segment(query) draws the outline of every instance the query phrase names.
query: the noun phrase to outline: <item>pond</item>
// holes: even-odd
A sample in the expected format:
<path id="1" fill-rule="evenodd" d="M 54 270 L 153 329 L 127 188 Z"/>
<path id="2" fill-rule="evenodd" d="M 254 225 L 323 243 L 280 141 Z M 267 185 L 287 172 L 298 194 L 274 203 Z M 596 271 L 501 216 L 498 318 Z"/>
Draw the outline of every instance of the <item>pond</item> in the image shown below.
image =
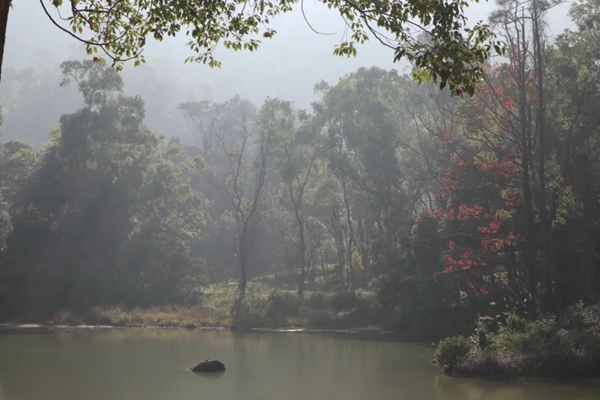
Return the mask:
<path id="1" fill-rule="evenodd" d="M 450 378 L 441 374 L 429 362 L 433 354 L 430 346 L 360 338 L 353 335 L 337 335 L 290 333 L 239 333 L 214 331 L 154 330 L 122 330 L 61 332 L 53 334 L 0 334 L 0 400 L 171 400 L 197 399 L 246 400 L 284 399 L 289 400 L 314 400 L 318 399 L 369 400 L 403 399 L 410 400 L 577 400 L 600 399 L 600 387 L 535 383 L 506 383 Z M 227 366 L 227 372 L 216 375 L 199 375 L 184 370 L 204 358 L 220 359 Z"/>

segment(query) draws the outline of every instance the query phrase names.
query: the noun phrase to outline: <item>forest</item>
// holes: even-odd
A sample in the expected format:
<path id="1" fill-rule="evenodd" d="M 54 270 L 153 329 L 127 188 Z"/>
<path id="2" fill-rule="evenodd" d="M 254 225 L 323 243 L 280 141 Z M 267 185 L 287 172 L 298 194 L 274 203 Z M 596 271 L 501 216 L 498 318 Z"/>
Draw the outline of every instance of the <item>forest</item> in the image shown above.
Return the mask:
<path id="1" fill-rule="evenodd" d="M 511 316 L 532 320 L 547 314 L 561 316 L 580 304 L 594 305 L 600 291 L 600 62 L 600 14 L 595 0 L 584 0 L 572 6 L 570 16 L 579 28 L 548 39 L 543 32 L 544 10 L 517 8 L 510 2 L 500 6 L 490 21 L 508 48 L 506 56 L 487 65 L 485 78 L 473 96 L 455 96 L 431 83 L 415 83 L 410 75 L 374 67 L 360 69 L 334 83 L 321 82 L 314 87 L 318 97 L 310 110 L 297 110 L 291 101 L 269 98 L 260 106 L 237 96 L 222 103 L 205 100 L 180 103 L 177 108 L 194 134 L 185 138 L 162 136 L 146 127 L 144 98 L 122 94 L 127 81 L 107 65 L 89 60 L 69 60 L 60 64 L 61 81 L 43 82 L 40 91 L 52 85 L 79 90 L 78 108 L 62 116 L 40 147 L 14 138 L 0 145 L 0 318 L 4 321 L 137 325 L 351 328 L 376 327 L 423 339 L 470 333 L 485 320 L 504 321 Z M 24 105 L 40 97 L 4 90 L 3 111 L 28 124 L 36 113 L 23 114 Z M 3 88 L 24 84 L 18 70 L 4 73 Z M 24 138 L 38 138 L 43 132 L 20 132 Z"/>

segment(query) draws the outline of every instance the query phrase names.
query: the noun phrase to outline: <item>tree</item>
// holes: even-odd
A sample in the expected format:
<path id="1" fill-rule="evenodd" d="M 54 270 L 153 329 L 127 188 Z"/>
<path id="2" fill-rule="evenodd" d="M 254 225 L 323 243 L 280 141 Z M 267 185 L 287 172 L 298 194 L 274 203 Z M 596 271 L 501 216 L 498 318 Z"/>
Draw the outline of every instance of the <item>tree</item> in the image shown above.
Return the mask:
<path id="1" fill-rule="evenodd" d="M 575 31 L 568 30 L 558 36 L 546 53 L 547 65 L 546 79 L 548 83 L 547 112 L 551 156 L 558 165 L 561 176 L 572 185 L 572 197 L 569 202 L 559 201 L 550 210 L 559 224 L 554 223 L 553 233 L 555 242 L 557 295 L 564 304 L 569 304 L 575 300 L 574 293 L 576 288 L 586 287 L 586 300 L 593 302 L 597 297 L 597 270 L 599 260 L 597 247 L 598 215 L 596 196 L 598 179 L 597 135 L 599 123 L 598 109 L 600 98 L 599 74 L 600 66 L 597 61 L 600 55 L 598 43 L 598 1 L 579 1 L 572 5 L 570 13 L 579 30 Z M 554 183 L 551 194 L 565 190 Z M 576 212 L 565 213 L 565 205 L 569 205 Z"/>
<path id="2" fill-rule="evenodd" d="M 122 78 L 111 70 L 102 65 L 89 60 L 81 61 L 74 60 L 64 62 L 60 65 L 63 76 L 60 86 L 66 86 L 74 81 L 77 85 L 79 90 L 83 96 L 84 103 L 89 110 L 95 107 L 101 107 L 114 92 L 121 92 L 123 89 L 123 82 Z"/>
<path id="3" fill-rule="evenodd" d="M 307 270 L 307 243 L 305 205 L 305 199 L 313 173 L 320 150 L 319 136 L 315 134 L 315 127 L 310 124 L 307 115 L 302 127 L 296 130 L 294 125 L 295 119 L 291 103 L 275 99 L 268 99 L 263 108 L 264 118 L 279 127 L 279 142 L 276 148 L 277 155 L 279 159 L 279 171 L 283 185 L 282 191 L 283 203 L 292 209 L 297 230 L 297 254 L 300 271 L 298 287 L 298 295 L 303 296 Z"/>
<path id="4" fill-rule="evenodd" d="M 537 263 L 536 216 L 534 204 L 534 180 L 531 176 L 535 170 L 535 160 L 534 122 L 530 112 L 535 94 L 534 82 L 532 77 L 526 15 L 523 8 L 514 3 L 508 2 L 493 14 L 491 19 L 501 31 L 509 46 L 509 63 L 496 69 L 495 75 L 488 80 L 483 91 L 486 98 L 482 97 L 479 108 L 486 116 L 482 120 L 486 121 L 495 120 L 491 124 L 494 128 L 486 131 L 496 133 L 507 142 L 501 145 L 505 148 L 507 144 L 517 151 L 518 166 L 521 172 L 520 184 L 522 196 L 520 206 L 524 221 L 525 263 L 527 271 L 528 290 L 532 300 L 531 305 L 536 304 L 540 272 Z"/>
<path id="5" fill-rule="evenodd" d="M 181 2 L 143 0 L 139 1 L 51 0 L 51 6 L 40 0 L 40 5 L 55 26 L 86 45 L 89 54 L 95 54 L 100 50 L 113 61 L 113 65 L 120 67 L 126 61 L 133 60 L 136 65 L 145 61 L 143 53 L 148 36 L 158 40 L 184 32 L 190 38 L 187 44 L 194 54 L 186 60 L 207 63 L 212 66 L 220 66 L 213 54 L 219 43 L 234 50 L 256 50 L 261 42 L 257 37 L 270 38 L 277 32 L 268 26 L 274 17 L 292 11 L 294 6 L 304 4 L 299 0 L 285 0 L 278 2 L 247 2 L 243 0 L 220 0 L 216 1 L 196 0 Z M 475 84 L 482 78 L 482 66 L 494 51 L 500 53 L 502 49 L 487 25 L 480 22 L 473 27 L 468 27 L 464 11 L 469 6 L 466 0 L 449 2 L 427 1 L 390 2 L 386 0 L 369 1 L 363 0 L 321 0 L 327 7 L 337 9 L 350 30 L 349 39 L 345 39 L 335 50 L 334 54 L 350 56 L 356 54 L 356 45 L 364 43 L 371 36 L 394 51 L 394 60 L 405 58 L 415 65 L 415 78 L 440 82 L 441 87 L 448 85 L 456 93 L 473 93 Z M 12 0 L 0 0 L 0 69 L 2 65 L 8 19 Z M 63 20 L 69 21 L 66 25 L 61 24 Z"/>
<path id="6" fill-rule="evenodd" d="M 193 296 L 194 289 L 202 285 L 202 260 L 190 256 L 189 249 L 202 236 L 203 206 L 200 196 L 185 182 L 191 168 L 190 163 L 177 163 L 172 160 L 177 148 L 161 148 L 162 138 L 148 130 L 143 123 L 144 114 L 143 101 L 138 97 L 125 97 L 120 94 L 122 83 L 116 71 L 89 61 L 71 62 L 63 64 L 65 71 L 78 77 L 79 89 L 84 93 L 103 93 L 86 99 L 85 107 L 60 118 L 61 126 L 53 130 L 50 141 L 40 153 L 18 142 L 10 142 L 2 146 L 0 168 L 2 183 L 0 212 L 8 205 L 11 225 L 6 240 L 6 251 L 0 251 L 3 280 L 9 284 L 14 295 L 10 304 L 16 308 L 29 308 L 38 311 L 53 311 L 62 307 L 91 307 L 102 303 L 151 304 L 182 301 Z M 111 78 L 96 80 L 97 75 Z"/>
<path id="7" fill-rule="evenodd" d="M 394 109 L 401 106 L 401 98 L 392 94 L 408 82 L 399 77 L 395 71 L 384 71 L 378 68 L 364 69 L 344 78 L 334 87 L 322 86 L 323 100 L 316 108 L 316 115 L 327 134 L 327 155 L 331 171 L 339 181 L 345 218 L 348 231 L 346 251 L 350 270 L 355 270 L 351 255 L 357 249 L 361 254 L 361 264 L 366 265 L 373 263 L 378 265 L 384 270 L 393 265 L 398 265 L 400 238 L 408 234 L 404 227 L 409 207 L 408 192 L 412 190 L 404 177 L 400 162 L 407 132 L 407 116 L 395 113 Z M 375 238 L 367 247 L 358 240 L 366 235 Z M 368 235 L 366 229 L 374 229 Z"/>
<path id="8" fill-rule="evenodd" d="M 261 109 L 258 115 L 253 103 L 237 97 L 223 104 L 214 104 L 207 102 L 194 106 L 189 104 L 180 106 L 189 114 L 201 120 L 203 116 L 208 120 L 206 124 L 197 124 L 201 135 L 210 146 L 203 149 L 205 155 L 197 157 L 197 164 L 204 177 L 220 194 L 220 199 L 227 202 L 235 220 L 236 228 L 233 246 L 235 254 L 239 262 L 240 272 L 238 282 L 238 290 L 241 298 L 245 295 L 248 277 L 248 266 L 249 254 L 255 242 L 255 230 L 264 212 L 260 204 L 267 176 L 276 169 L 271 158 L 276 137 L 279 132 L 278 121 L 271 121 L 265 108 Z"/>

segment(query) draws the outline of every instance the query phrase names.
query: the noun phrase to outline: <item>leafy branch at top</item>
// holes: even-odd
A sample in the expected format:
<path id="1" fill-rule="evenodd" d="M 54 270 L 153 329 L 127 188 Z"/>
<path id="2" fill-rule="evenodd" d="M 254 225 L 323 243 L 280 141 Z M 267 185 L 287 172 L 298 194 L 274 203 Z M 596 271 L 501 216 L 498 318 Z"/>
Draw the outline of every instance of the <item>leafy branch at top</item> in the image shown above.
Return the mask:
<path id="1" fill-rule="evenodd" d="M 145 62 L 143 52 L 148 36 L 160 41 L 166 37 L 184 33 L 188 38 L 187 45 L 194 53 L 185 60 L 217 67 L 221 65 L 215 56 L 215 51 L 219 43 L 232 50 L 257 50 L 262 41 L 258 38 L 272 38 L 277 32 L 269 27 L 275 16 L 291 11 L 300 0 L 172 0 L 51 0 L 59 17 L 53 16 L 42 0 L 40 1 L 48 17 L 59 27 L 85 44 L 90 55 L 102 50 L 112 61 L 113 66 L 120 69 L 125 61 L 133 60 L 136 66 Z M 476 86 L 483 79 L 485 62 L 494 54 L 504 54 L 504 45 L 496 40 L 488 25 L 481 23 L 469 28 L 464 12 L 468 5 L 467 0 L 409 0 L 405 2 L 381 0 L 320 0 L 328 8 L 337 10 L 347 25 L 349 33 L 334 50 L 334 54 L 340 56 L 352 56 L 357 54 L 356 46 L 374 38 L 394 51 L 394 60 L 406 59 L 414 65 L 413 77 L 420 81 L 433 81 L 442 88 L 448 87 L 454 95 L 473 94 Z M 67 8 L 70 15 L 62 16 Z M 68 27 L 62 26 L 61 19 Z"/>

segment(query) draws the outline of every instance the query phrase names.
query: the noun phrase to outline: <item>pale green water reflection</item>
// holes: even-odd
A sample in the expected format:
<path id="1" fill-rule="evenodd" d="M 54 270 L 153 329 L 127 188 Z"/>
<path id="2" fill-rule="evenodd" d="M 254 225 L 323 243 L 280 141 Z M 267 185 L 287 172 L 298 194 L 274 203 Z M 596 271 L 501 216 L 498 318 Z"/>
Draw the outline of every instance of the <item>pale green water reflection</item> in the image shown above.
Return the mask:
<path id="1" fill-rule="evenodd" d="M 340 335 L 290 334 L 243 334 L 222 332 L 135 330 L 60 333 L 52 335 L 0 335 L 0 400 L 182 400 L 186 399 L 237 400 L 281 399 L 290 400 L 342 399 L 347 400 L 526 400 L 585 400 L 600 399 L 600 389 L 588 386 L 485 382 L 473 380 L 452 379 L 441 375 L 429 363 L 432 350 L 426 346 L 379 341 L 359 340 Z M 222 375 L 196 375 L 184 369 L 207 357 L 221 359 L 229 369 Z"/>

